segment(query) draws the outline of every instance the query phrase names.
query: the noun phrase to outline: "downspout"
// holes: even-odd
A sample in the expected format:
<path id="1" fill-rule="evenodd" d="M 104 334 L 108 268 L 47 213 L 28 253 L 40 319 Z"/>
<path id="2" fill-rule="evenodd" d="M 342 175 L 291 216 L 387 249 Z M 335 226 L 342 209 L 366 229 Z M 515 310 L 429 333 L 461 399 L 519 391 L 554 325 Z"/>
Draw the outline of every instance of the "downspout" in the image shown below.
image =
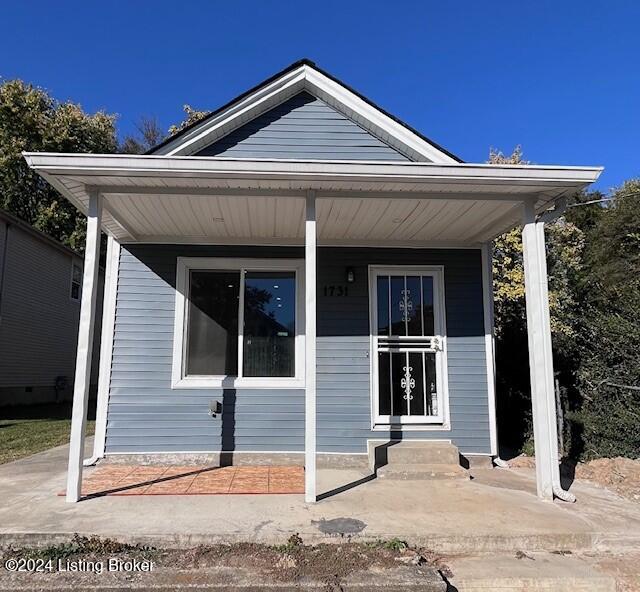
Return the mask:
<path id="1" fill-rule="evenodd" d="M 564 214 L 567 208 L 567 197 L 562 197 L 557 201 L 553 210 L 548 210 L 540 214 L 537 218 L 537 223 L 541 225 L 539 231 L 544 238 L 544 224 L 555 221 Z M 560 482 L 558 473 L 552 485 L 552 491 L 554 496 L 562 501 L 570 503 L 576 502 L 575 495 L 563 489 Z M 558 437 L 557 424 L 553 426 L 555 428 L 552 432 L 555 436 L 553 444 L 557 458 Z M 543 254 L 544 259 L 541 261 L 541 265 L 544 265 L 546 272 L 546 254 Z M 548 295 L 547 284 L 545 281 L 545 295 L 548 301 Z M 549 352 L 548 356 L 552 356 L 551 352 Z"/>

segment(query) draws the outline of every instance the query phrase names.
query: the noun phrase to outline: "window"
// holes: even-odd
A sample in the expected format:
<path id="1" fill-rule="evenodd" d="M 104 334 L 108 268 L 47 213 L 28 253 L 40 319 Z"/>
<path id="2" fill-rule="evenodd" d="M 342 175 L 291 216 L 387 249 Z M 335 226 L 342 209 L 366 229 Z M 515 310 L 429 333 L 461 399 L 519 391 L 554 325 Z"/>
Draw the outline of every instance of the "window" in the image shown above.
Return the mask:
<path id="1" fill-rule="evenodd" d="M 371 269 L 372 353 L 372 388 L 374 425 L 386 425 L 411 424 L 415 426 L 433 424 L 447 424 L 448 414 L 446 368 L 446 341 L 444 317 L 443 274 L 441 268 L 429 267 L 375 268 Z"/>
<path id="2" fill-rule="evenodd" d="M 72 264 L 72 271 L 70 293 L 70 298 L 75 301 L 80 301 L 83 275 L 83 270 L 82 266 L 74 262 Z"/>
<path id="3" fill-rule="evenodd" d="M 244 260 L 201 258 L 178 258 L 177 274 L 176 313 L 174 344 L 173 387 L 191 388 L 223 386 L 302 386 L 303 353 L 304 347 L 299 329 L 303 322 L 301 300 L 303 296 L 302 279 L 302 262 L 295 260 Z"/>

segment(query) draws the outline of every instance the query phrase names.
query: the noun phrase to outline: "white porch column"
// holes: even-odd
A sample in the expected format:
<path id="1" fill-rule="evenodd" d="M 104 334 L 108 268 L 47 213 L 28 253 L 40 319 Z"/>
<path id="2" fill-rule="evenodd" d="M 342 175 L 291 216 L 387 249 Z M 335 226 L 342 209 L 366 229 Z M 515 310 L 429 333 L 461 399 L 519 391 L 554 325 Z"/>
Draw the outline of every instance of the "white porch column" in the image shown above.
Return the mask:
<path id="1" fill-rule="evenodd" d="M 305 384 L 305 501 L 309 503 L 316 503 L 316 284 L 317 280 L 316 263 L 316 200 L 315 191 L 309 190 L 306 197 L 305 220 Z"/>
<path id="2" fill-rule="evenodd" d="M 67 502 L 76 502 L 80 499 L 86 422 L 91 369 L 91 363 L 95 318 L 100 246 L 100 232 L 102 212 L 102 197 L 97 190 L 91 190 L 87 219 L 86 247 L 84 261 L 84 268 L 75 374 L 67 483 L 66 498 Z"/>
<path id="3" fill-rule="evenodd" d="M 536 467 L 537 489 L 539 498 L 552 501 L 555 491 L 560 494 L 560 486 L 555 397 L 553 387 L 553 364 L 548 295 L 547 272 L 543 222 L 536 222 L 534 206 L 532 202 L 525 202 L 524 207 L 522 240 L 523 246 L 528 342 Z"/>

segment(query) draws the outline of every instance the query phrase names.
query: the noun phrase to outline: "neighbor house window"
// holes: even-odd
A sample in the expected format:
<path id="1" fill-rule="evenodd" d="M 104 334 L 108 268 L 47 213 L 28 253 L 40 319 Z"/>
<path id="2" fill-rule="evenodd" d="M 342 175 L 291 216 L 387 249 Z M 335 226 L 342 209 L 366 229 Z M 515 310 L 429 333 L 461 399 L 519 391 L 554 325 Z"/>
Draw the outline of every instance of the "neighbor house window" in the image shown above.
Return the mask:
<path id="1" fill-rule="evenodd" d="M 173 387 L 198 387 L 252 385 L 294 385 L 301 380 L 302 363 L 300 327 L 301 267 L 300 261 L 226 260 L 206 258 L 178 258 Z"/>
<path id="2" fill-rule="evenodd" d="M 81 266 L 76 263 L 72 263 L 72 271 L 70 293 L 70 297 L 72 300 L 79 301 L 81 297 L 82 280 L 83 276 L 83 270 Z"/>

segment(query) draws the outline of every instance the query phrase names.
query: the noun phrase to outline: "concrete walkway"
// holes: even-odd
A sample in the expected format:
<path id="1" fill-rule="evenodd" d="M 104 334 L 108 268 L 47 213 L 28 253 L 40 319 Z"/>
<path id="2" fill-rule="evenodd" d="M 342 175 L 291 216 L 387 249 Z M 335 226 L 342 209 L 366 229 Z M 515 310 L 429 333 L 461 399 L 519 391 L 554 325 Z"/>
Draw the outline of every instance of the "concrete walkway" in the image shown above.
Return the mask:
<path id="1" fill-rule="evenodd" d="M 102 497 L 69 504 L 55 494 L 64 488 L 67 447 L 61 447 L 0 467 L 0 545 L 40 544 L 65 539 L 74 532 L 112 537 L 131 542 L 143 541 L 168 546 L 196 544 L 202 542 L 258 541 L 271 543 L 284 541 L 293 533 L 299 533 L 307 543 L 331 536 L 352 535 L 369 539 L 388 539 L 396 537 L 446 553 L 554 550 L 602 550 L 640 547 L 640 505 L 588 484 L 574 483 L 572 490 L 580 500 L 574 505 L 541 502 L 536 497 L 532 472 L 491 469 L 474 470 L 472 481 L 403 482 L 372 479 L 362 472 L 351 470 L 319 470 L 319 490 L 325 499 L 313 505 L 305 504 L 303 495 L 147 496 Z"/>

